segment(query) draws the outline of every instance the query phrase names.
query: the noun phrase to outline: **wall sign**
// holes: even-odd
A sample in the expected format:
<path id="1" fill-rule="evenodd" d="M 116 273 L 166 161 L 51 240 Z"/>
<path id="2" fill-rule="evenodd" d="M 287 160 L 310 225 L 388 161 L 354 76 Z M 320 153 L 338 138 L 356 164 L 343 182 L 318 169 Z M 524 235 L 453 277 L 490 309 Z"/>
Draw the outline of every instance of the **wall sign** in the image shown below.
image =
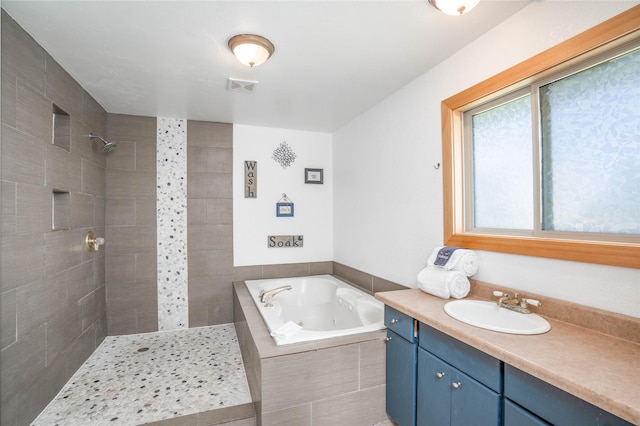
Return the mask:
<path id="1" fill-rule="evenodd" d="M 303 247 L 303 235 L 268 235 L 267 248 L 275 248 L 298 247 Z"/>
<path id="2" fill-rule="evenodd" d="M 257 161 L 244 161 L 245 183 L 245 198 L 257 198 Z"/>
<path id="3" fill-rule="evenodd" d="M 305 183 L 308 184 L 323 184 L 323 169 L 307 168 L 305 168 Z"/>
<path id="4" fill-rule="evenodd" d="M 276 204 L 276 217 L 294 217 L 294 204 L 287 196 L 284 192 L 282 198 Z"/>

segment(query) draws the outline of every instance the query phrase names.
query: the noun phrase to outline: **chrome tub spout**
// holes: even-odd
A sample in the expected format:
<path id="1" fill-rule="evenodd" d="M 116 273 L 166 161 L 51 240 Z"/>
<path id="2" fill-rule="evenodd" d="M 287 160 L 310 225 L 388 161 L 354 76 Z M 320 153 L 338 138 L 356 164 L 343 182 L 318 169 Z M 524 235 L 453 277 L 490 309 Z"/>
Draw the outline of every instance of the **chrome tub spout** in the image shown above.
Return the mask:
<path id="1" fill-rule="evenodd" d="M 264 307 L 272 307 L 271 300 L 275 295 L 281 292 L 285 291 L 292 290 L 292 285 L 285 285 L 280 287 L 279 287 L 266 291 L 261 292 L 259 298 L 260 298 L 260 302 L 264 303 Z"/>

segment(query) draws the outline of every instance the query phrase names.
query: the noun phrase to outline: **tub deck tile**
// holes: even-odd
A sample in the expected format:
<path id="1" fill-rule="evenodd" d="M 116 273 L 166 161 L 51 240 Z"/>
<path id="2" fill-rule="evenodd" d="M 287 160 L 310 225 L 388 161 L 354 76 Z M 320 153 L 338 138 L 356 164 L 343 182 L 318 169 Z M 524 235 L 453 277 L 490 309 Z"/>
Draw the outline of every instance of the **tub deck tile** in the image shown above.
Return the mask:
<path id="1" fill-rule="evenodd" d="M 107 337 L 99 347 L 67 383 L 56 397 L 36 419 L 32 425 L 134 425 L 160 421 L 220 409 L 244 405 L 251 408 L 251 400 L 236 334 L 233 324 L 150 333 Z"/>

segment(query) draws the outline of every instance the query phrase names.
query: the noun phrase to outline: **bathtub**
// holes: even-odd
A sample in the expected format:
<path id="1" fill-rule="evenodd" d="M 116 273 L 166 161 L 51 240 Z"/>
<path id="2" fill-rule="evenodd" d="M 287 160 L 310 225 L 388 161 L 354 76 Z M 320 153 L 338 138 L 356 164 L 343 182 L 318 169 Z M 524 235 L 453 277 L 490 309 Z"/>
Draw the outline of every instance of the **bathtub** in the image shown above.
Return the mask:
<path id="1" fill-rule="evenodd" d="M 277 345 L 296 343 L 349 335 L 384 329 L 384 304 L 367 294 L 330 275 L 312 276 L 275 279 L 247 280 L 245 282 L 253 300 Z M 263 292 L 278 288 L 291 285 L 291 290 L 284 290 L 271 297 L 268 304 L 261 302 L 260 297 Z"/>

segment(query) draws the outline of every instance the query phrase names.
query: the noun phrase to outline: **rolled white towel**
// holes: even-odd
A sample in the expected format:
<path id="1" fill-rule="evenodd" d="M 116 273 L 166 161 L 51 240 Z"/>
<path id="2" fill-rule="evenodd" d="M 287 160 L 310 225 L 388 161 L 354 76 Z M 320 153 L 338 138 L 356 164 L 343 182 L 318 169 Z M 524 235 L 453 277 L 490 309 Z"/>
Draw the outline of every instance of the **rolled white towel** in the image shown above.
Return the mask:
<path id="1" fill-rule="evenodd" d="M 292 321 L 289 321 L 284 324 L 269 334 L 274 337 L 285 339 L 290 337 L 294 335 L 302 329 L 301 326 Z"/>
<path id="2" fill-rule="evenodd" d="M 463 272 L 468 277 L 476 274 L 479 266 L 477 255 L 473 250 L 459 248 L 452 252 L 447 262 L 443 266 L 435 265 L 439 251 L 446 247 L 436 247 L 428 258 L 427 264 L 432 267 Z"/>
<path id="3" fill-rule="evenodd" d="M 423 291 L 441 298 L 446 299 L 452 297 L 459 299 L 467 296 L 470 290 L 470 283 L 465 274 L 459 271 L 451 271 L 437 268 L 427 267 L 420 271 L 417 277 L 418 283 L 418 287 Z"/>

